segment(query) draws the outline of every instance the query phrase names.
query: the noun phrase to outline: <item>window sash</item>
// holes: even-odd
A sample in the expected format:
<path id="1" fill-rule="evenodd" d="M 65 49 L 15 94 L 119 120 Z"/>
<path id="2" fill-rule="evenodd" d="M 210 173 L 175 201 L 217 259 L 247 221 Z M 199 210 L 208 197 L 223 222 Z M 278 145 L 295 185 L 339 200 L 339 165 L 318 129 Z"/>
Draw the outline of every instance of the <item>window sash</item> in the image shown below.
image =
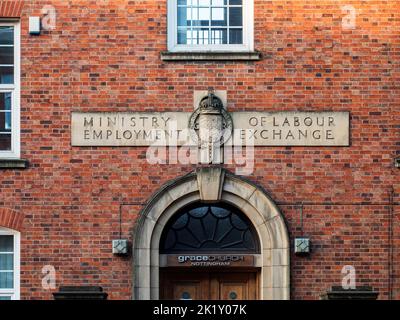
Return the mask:
<path id="1" fill-rule="evenodd" d="M 0 24 L 0 26 L 12 26 L 14 29 L 14 41 L 13 45 L 0 45 L 0 47 L 14 47 L 14 59 L 13 64 L 1 64 L 0 67 L 4 67 L 6 66 L 14 68 L 14 79 L 13 83 L 9 84 L 0 84 L 0 92 L 11 92 L 12 96 L 11 102 L 11 150 L 0 150 L 0 158 L 5 158 L 16 159 L 20 158 L 20 23 L 16 21 L 7 21 L 3 20 Z M 10 134 L 8 131 L 7 134 Z"/>
<path id="2" fill-rule="evenodd" d="M 198 45 L 178 44 L 178 9 L 177 0 L 168 0 L 168 50 L 171 52 L 214 52 L 252 52 L 254 49 L 253 39 L 254 37 L 253 33 L 254 27 L 254 1 L 252 0 L 243 1 L 242 8 L 243 25 L 242 32 L 242 44 L 202 44 Z M 240 5 L 232 6 L 229 7 L 240 7 Z M 231 26 L 232 29 L 238 29 Z"/>
<path id="3" fill-rule="evenodd" d="M 11 290 L 13 291 L 15 287 L 15 283 L 14 285 L 15 279 L 14 272 L 13 270 L 9 271 L 6 270 L 2 271 L 4 270 L 0 271 L 0 279 L 1 289 L 6 290 Z"/>
<path id="4" fill-rule="evenodd" d="M 14 114 L 14 110 L 13 106 L 15 105 L 14 95 L 14 91 L 10 90 L 1 90 L 0 88 L 0 94 L 9 93 L 11 94 L 10 100 L 11 100 L 10 106 L 10 110 L 5 110 L 2 105 L 0 111 L 0 115 L 1 119 L 5 121 L 4 125 L 3 126 L 3 122 L 0 127 L 0 134 L 2 137 L 9 136 L 11 139 L 11 149 L 9 152 L 13 150 L 14 129 L 15 123 Z M 1 152 L 5 152 L 4 150 L 0 150 L 0 154 L 1 156 Z"/>

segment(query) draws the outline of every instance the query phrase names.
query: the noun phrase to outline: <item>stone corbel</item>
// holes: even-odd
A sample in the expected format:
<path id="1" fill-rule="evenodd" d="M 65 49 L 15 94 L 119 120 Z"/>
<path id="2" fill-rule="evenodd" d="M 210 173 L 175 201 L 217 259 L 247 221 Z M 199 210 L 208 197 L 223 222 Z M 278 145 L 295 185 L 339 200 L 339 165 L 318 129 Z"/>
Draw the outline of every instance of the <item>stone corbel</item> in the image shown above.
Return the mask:
<path id="1" fill-rule="evenodd" d="M 225 172 L 222 168 L 214 167 L 205 167 L 200 169 L 196 170 L 198 187 L 200 195 L 200 199 L 203 201 L 219 201 L 221 198 L 224 182 L 225 176 Z"/>

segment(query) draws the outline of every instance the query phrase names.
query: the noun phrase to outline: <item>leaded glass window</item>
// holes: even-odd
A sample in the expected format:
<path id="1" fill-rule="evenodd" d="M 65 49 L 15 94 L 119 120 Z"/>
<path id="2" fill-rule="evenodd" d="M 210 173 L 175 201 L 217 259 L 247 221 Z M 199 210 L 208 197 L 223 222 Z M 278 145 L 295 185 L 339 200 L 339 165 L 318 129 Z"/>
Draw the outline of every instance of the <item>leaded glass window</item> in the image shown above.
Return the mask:
<path id="1" fill-rule="evenodd" d="M 236 208 L 224 204 L 218 205 L 209 205 L 200 204 L 185 208 L 176 214 L 167 225 L 164 230 L 161 240 L 161 253 L 170 253 L 197 252 L 201 251 L 210 253 L 231 252 L 238 252 L 258 253 L 259 249 L 258 239 L 251 223 L 247 217 Z"/>

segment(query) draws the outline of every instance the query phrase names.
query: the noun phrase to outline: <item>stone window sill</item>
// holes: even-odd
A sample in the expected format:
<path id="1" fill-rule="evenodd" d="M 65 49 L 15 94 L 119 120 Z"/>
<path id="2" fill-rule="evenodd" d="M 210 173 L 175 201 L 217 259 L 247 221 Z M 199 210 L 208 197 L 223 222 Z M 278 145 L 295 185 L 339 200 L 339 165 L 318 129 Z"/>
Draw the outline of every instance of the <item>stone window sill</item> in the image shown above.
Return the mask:
<path id="1" fill-rule="evenodd" d="M 0 170 L 13 169 L 27 169 L 29 166 L 29 164 L 28 160 L 22 159 L 1 159 L 0 157 Z"/>
<path id="2" fill-rule="evenodd" d="M 161 60 L 164 61 L 226 61 L 257 61 L 261 60 L 261 52 L 253 52 L 161 52 Z"/>

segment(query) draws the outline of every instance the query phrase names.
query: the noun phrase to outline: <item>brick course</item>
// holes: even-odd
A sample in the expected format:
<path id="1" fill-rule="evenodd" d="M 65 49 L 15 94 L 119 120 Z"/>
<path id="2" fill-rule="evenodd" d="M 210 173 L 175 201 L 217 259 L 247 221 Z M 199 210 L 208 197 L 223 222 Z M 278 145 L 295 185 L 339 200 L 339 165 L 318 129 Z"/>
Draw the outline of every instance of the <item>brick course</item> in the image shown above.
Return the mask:
<path id="1" fill-rule="evenodd" d="M 291 294 L 293 299 L 316 299 L 333 285 L 341 285 L 341 268 L 347 264 L 357 267 L 357 284 L 372 286 L 379 291 L 381 299 L 388 298 L 389 214 L 389 191 L 394 187 L 394 284 L 394 298 L 400 298 L 399 265 L 399 205 L 400 197 L 399 170 L 393 166 L 395 155 L 399 156 L 400 82 L 400 14 L 396 0 L 255 1 L 255 48 L 263 54 L 262 61 L 255 62 L 161 62 L 160 52 L 166 50 L 166 1 L 128 1 L 50 0 L 46 1 L 26 1 L 21 14 L 21 144 L 22 158 L 30 160 L 30 168 L 22 171 L 0 170 L 0 225 L 21 230 L 21 299 L 52 299 L 51 291 L 41 289 L 42 266 L 55 265 L 58 285 L 102 285 L 111 299 L 130 299 L 132 289 L 132 260 L 111 255 L 111 240 L 119 237 L 119 208 L 122 203 L 123 237 L 132 240 L 132 229 L 142 206 L 128 203 L 144 203 L 163 183 L 192 171 L 196 166 L 172 165 L 151 165 L 146 162 L 146 148 L 70 147 L 70 112 L 76 111 L 193 111 L 193 90 L 204 90 L 211 86 L 228 92 L 228 109 L 232 111 L 263 110 L 351 111 L 351 147 L 272 147 L 256 148 L 255 171 L 248 178 L 266 189 L 279 206 L 286 220 L 291 238 L 301 235 L 299 204 L 304 203 L 304 233 L 312 238 L 313 252 L 309 257 L 291 256 Z M 40 36 L 28 36 L 28 16 L 41 15 L 42 6 L 51 4 L 57 10 L 56 30 L 43 31 Z M 342 30 L 342 5 L 353 5 L 357 11 L 356 29 Z M 0 10 L 0 16 L 13 11 Z M 226 169 L 235 170 L 233 165 L 225 165 Z"/>

